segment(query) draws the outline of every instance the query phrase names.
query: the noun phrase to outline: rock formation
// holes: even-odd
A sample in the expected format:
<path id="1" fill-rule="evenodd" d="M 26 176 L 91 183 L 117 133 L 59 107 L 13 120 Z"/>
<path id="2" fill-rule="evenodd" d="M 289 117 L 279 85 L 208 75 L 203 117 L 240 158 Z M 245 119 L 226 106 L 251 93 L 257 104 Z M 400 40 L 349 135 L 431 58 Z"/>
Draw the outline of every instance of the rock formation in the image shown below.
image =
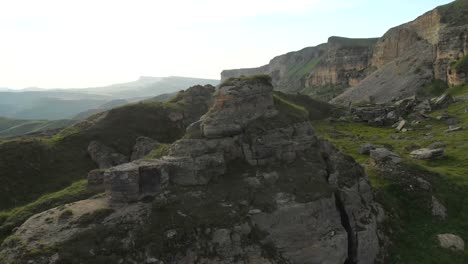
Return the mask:
<path id="1" fill-rule="evenodd" d="M 1 255 L 5 261 L 14 259 L 47 263 L 52 260 L 65 262 L 78 257 L 84 261 L 88 258 L 125 263 L 303 263 L 374 263 L 379 252 L 379 240 L 377 234 L 380 206 L 375 203 L 369 181 L 362 168 L 351 158 L 342 154 L 329 143 L 318 138 L 307 118 L 300 115 L 295 107 L 272 95 L 272 87 L 266 77 L 232 79 L 217 91 L 213 106 L 200 120 L 189 127 L 185 137 L 172 145 L 168 155 L 159 159 L 135 161 L 107 169 L 103 175 L 108 196 L 79 202 L 50 210 L 30 218 L 14 235 L 15 242 L 5 242 L 1 248 Z M 110 230 L 99 232 L 103 237 L 86 244 L 85 238 L 97 230 Z M 39 245 L 53 250 L 34 255 L 22 254 L 35 249 Z M 33 243 L 26 243 L 32 237 L 37 240 Z M 64 216 L 59 211 L 72 211 Z M 144 202 L 153 199 L 151 206 Z M 40 224 L 46 227 L 36 229 Z M 80 249 L 70 251 L 71 247 Z"/>
<path id="2" fill-rule="evenodd" d="M 371 70 L 369 69 L 372 52 L 372 47 L 378 39 L 351 39 L 339 37 L 330 37 L 327 43 L 314 47 L 309 47 L 299 51 L 285 54 L 274 58 L 267 65 L 257 68 L 233 70 L 226 70 L 221 73 L 221 80 L 224 81 L 231 77 L 238 77 L 242 75 L 263 74 L 267 74 L 271 76 L 276 89 L 288 92 L 303 92 L 324 99 L 329 99 L 336 94 L 330 93 L 328 90 L 334 89 L 341 92 L 343 88 L 354 86 L 360 82 Z"/>
<path id="3" fill-rule="evenodd" d="M 458 0 L 447 5 L 439 7 L 419 17 L 415 20 L 393 28 L 378 39 L 351 39 L 335 37 L 330 37 L 327 43 L 279 56 L 271 60 L 269 64 L 258 68 L 231 70 L 226 70 L 221 73 L 221 79 L 225 80 L 230 77 L 254 74 L 269 74 L 273 79 L 273 83 L 276 89 L 288 92 L 303 92 L 327 101 L 336 97 L 332 102 L 345 105 L 351 102 L 388 102 L 392 100 L 412 96 L 433 80 L 442 80 L 450 86 L 462 84 L 468 81 L 466 66 L 468 62 L 468 25 L 466 15 L 468 8 L 468 0 Z M 455 65 L 466 65 L 460 68 Z"/>

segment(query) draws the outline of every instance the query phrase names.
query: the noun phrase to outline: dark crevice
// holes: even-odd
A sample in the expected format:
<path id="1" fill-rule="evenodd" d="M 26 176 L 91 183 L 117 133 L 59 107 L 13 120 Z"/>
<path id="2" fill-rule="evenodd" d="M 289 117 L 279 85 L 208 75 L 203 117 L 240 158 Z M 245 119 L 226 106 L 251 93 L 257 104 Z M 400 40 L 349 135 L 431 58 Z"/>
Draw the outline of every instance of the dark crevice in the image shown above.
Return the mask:
<path id="1" fill-rule="evenodd" d="M 340 213 L 341 221 L 342 226 L 344 227 L 347 233 L 348 241 L 348 256 L 344 264 L 356 264 L 357 252 L 357 242 L 349 220 L 349 217 L 346 211 L 342 200 L 340 196 L 339 191 L 335 191 L 335 199 L 336 207 Z"/>

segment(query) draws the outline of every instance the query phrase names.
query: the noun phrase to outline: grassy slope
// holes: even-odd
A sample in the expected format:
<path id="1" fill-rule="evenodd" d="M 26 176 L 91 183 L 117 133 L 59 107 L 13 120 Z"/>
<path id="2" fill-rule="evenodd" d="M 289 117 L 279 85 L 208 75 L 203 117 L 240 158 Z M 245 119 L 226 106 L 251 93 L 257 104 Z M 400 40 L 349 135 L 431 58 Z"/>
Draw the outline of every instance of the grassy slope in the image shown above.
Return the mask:
<path id="1" fill-rule="evenodd" d="M 401 135 L 409 139 L 401 140 L 393 140 L 389 137 L 396 134 L 394 130 L 390 128 L 371 127 L 361 123 L 330 123 L 323 121 L 315 121 L 315 127 L 320 135 L 330 140 L 344 152 L 354 157 L 357 161 L 366 166 L 377 194 L 378 200 L 383 204 L 389 215 L 388 230 L 391 230 L 390 237 L 395 243 L 390 249 L 390 256 L 389 263 L 468 263 L 468 249 L 463 253 L 456 253 L 439 248 L 436 235 L 442 233 L 454 233 L 459 235 L 468 242 L 468 176 L 468 141 L 468 130 L 448 134 L 443 131 L 449 126 L 443 121 L 434 119 L 417 126 L 411 131 Z M 432 183 L 434 190 L 434 195 L 446 205 L 449 216 L 446 221 L 437 220 L 431 214 L 427 204 L 427 200 L 422 193 L 403 191 L 400 183 L 383 180 L 368 164 L 368 156 L 358 154 L 358 149 L 361 144 L 366 142 L 383 145 L 390 147 L 396 152 L 403 156 L 415 175 L 419 175 Z M 446 144 L 446 158 L 434 161 L 417 161 L 409 158 L 410 146 L 419 147 L 425 147 L 437 140 Z M 453 104 L 448 109 L 449 114 L 463 120 L 464 125 L 468 123 L 467 102 Z M 467 86 L 455 88 L 456 94 L 461 95 L 468 90 Z M 432 118 L 441 115 L 443 111 L 431 113 Z M 423 135 L 430 132 L 434 133 L 434 137 L 427 137 Z M 425 126 L 432 125 L 431 129 Z"/>
<path id="2" fill-rule="evenodd" d="M 96 166 L 88 157 L 86 149 L 91 140 L 99 140 L 124 154 L 129 155 L 137 137 L 142 136 L 148 136 L 164 143 L 170 143 L 183 136 L 186 127 L 190 122 L 195 120 L 207 110 L 206 101 L 202 104 L 194 104 L 186 102 L 182 99 L 165 103 L 139 103 L 110 110 L 106 116 L 100 115 L 92 117 L 86 122 L 80 123 L 66 129 L 57 135 L 51 140 L 12 140 L 0 143 L 0 194 L 0 210 L 3 210 L 23 205 L 36 199 L 42 195 L 65 187 L 78 180 L 86 178 L 87 172 Z M 173 112 L 182 113 L 187 117 L 182 120 L 174 122 L 169 119 L 168 115 Z M 97 122 L 92 120 L 101 117 Z"/>
<path id="3" fill-rule="evenodd" d="M 3 126 L 0 124 L 0 138 L 12 137 L 17 136 L 24 135 L 30 133 L 38 132 L 47 130 L 63 128 L 71 125 L 77 122 L 76 120 L 55 120 L 51 121 L 43 120 L 16 120 L 0 118 L 0 123 L 4 123 Z M 2 126 L 4 129 L 1 129 Z"/>
<path id="4" fill-rule="evenodd" d="M 90 141 L 97 139 L 125 154 L 129 154 L 137 137 L 142 135 L 154 138 L 161 142 L 170 143 L 181 137 L 184 133 L 187 125 L 207 111 L 208 106 L 206 100 L 198 98 L 189 103 L 184 93 L 180 93 L 167 103 L 139 103 L 111 110 L 107 115 L 99 114 L 89 118 L 87 122 L 80 123 L 66 129 L 50 140 L 33 139 L 23 140 L 16 139 L 0 142 L 0 198 L 0 241 L 10 234 L 12 229 L 18 226 L 32 215 L 63 204 L 89 197 L 95 194 L 100 190 L 88 188 L 84 179 L 88 171 L 95 167 L 87 155 L 86 148 Z M 167 117 L 172 112 L 185 113 L 186 119 L 174 122 Z"/>
<path id="5" fill-rule="evenodd" d="M 468 0 L 457 0 L 453 2 L 443 6 L 438 7 L 439 12 L 442 16 L 442 21 L 452 26 L 456 26 L 465 25 L 467 21 L 468 17 Z"/>

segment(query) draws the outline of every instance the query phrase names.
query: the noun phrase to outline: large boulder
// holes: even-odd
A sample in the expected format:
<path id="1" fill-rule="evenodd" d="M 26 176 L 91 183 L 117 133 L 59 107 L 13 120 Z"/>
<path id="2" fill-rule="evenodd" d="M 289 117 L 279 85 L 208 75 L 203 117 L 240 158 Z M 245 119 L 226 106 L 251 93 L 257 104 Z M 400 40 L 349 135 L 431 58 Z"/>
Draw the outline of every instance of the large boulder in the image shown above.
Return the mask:
<path id="1" fill-rule="evenodd" d="M 394 163 L 400 163 L 402 160 L 402 158 L 397 154 L 385 148 L 376 148 L 378 149 L 371 150 L 370 153 L 370 157 L 375 161 L 379 163 L 389 162 Z"/>
<path id="2" fill-rule="evenodd" d="M 444 149 L 442 148 L 430 149 L 432 148 L 421 148 L 423 149 L 418 149 L 411 152 L 410 155 L 411 157 L 415 159 L 426 160 L 437 159 L 443 157 L 444 153 Z"/>
<path id="3" fill-rule="evenodd" d="M 463 239 L 460 237 L 456 235 L 452 234 L 439 234 L 437 236 L 439 243 L 442 248 L 448 249 L 456 251 L 462 251 L 465 249 L 465 245 Z"/>

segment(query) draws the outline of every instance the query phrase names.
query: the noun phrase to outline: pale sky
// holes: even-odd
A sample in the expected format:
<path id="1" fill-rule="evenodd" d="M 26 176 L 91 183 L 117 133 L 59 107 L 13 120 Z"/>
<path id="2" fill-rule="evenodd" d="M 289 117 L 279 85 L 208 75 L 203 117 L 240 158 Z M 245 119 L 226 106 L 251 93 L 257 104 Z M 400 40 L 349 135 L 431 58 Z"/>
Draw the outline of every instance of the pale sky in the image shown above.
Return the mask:
<path id="1" fill-rule="evenodd" d="M 0 87 L 17 88 L 33 87 L 52 88 L 70 88 L 99 86 L 135 80 L 140 76 L 182 76 L 219 79 L 220 72 L 224 69 L 261 66 L 277 55 L 326 42 L 329 36 L 360 37 L 380 37 L 390 28 L 411 20 L 437 6 L 451 2 L 447 0 L 241 0 L 232 1 L 222 0 L 173 0 L 169 1 L 147 0 L 0 0 Z"/>

